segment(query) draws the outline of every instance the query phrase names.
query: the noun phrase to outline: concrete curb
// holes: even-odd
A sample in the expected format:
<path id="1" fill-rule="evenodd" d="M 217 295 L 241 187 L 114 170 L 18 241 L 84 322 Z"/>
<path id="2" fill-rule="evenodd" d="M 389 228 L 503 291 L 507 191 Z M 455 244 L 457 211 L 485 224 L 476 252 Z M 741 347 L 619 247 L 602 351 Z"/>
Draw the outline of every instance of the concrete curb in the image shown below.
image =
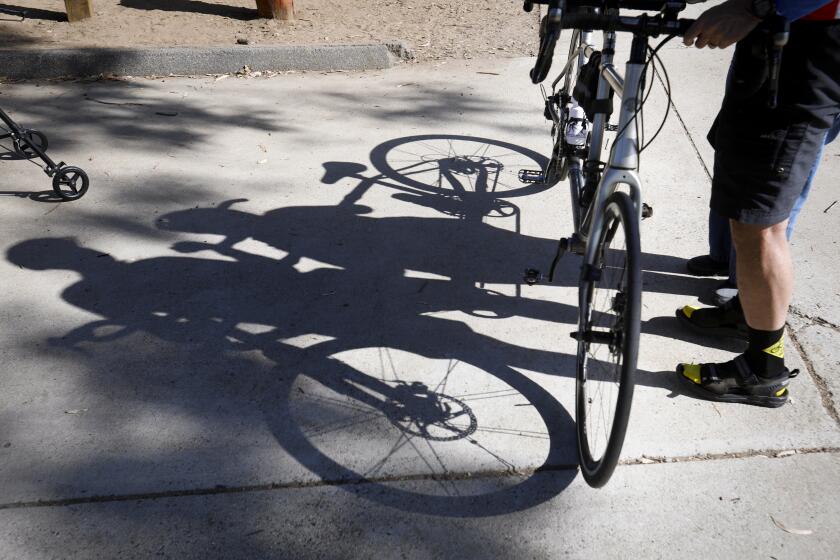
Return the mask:
<path id="1" fill-rule="evenodd" d="M 234 73 L 247 65 L 254 71 L 355 71 L 390 68 L 394 58 L 410 58 L 410 50 L 397 41 L 384 44 L 306 46 L 290 45 L 218 47 L 43 49 L 0 49 L 0 75 L 14 79 L 25 79 L 92 76 L 103 74 L 141 76 L 178 74 L 189 75 Z"/>

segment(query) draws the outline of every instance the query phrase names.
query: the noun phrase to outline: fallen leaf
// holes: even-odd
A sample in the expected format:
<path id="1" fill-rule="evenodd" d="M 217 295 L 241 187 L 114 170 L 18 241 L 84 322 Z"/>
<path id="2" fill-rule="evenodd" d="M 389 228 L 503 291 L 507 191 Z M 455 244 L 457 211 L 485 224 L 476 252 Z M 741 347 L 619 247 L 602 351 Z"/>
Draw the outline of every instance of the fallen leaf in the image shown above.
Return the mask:
<path id="1" fill-rule="evenodd" d="M 786 450 L 777 453 L 776 456 L 778 458 L 790 456 L 795 454 L 798 452 L 795 450 Z"/>
<path id="2" fill-rule="evenodd" d="M 65 414 L 69 414 L 74 415 L 81 414 L 87 411 L 88 409 L 84 408 L 86 409 L 76 409 L 64 410 Z"/>
<path id="3" fill-rule="evenodd" d="M 774 524 L 780 529 L 786 532 L 791 534 L 802 535 L 809 535 L 813 534 L 813 531 L 808 529 L 795 529 L 786 527 L 784 524 L 777 520 L 770 514 L 770 517 Z"/>

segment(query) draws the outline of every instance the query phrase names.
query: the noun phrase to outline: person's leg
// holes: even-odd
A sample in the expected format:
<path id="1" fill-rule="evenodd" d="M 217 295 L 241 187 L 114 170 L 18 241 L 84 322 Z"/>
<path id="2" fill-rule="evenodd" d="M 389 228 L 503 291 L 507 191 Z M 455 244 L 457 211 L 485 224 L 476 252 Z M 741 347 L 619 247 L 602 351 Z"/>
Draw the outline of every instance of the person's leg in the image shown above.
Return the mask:
<path id="1" fill-rule="evenodd" d="M 708 221 L 708 232 L 709 254 L 703 255 L 691 258 L 686 264 L 689 273 L 696 276 L 719 276 L 725 274 L 729 266 L 729 258 L 732 244 L 729 219 L 710 209 Z"/>
<path id="2" fill-rule="evenodd" d="M 786 239 L 791 241 L 796 221 L 809 195 L 813 181 L 819 167 L 824 147 L 835 139 L 840 131 L 840 114 L 835 119 L 833 127 L 828 132 L 820 148 L 813 166 L 803 188 L 792 209 L 786 230 Z M 717 251 L 722 250 L 724 241 L 731 252 L 728 260 L 729 264 L 729 277 L 715 291 L 713 299 L 715 305 L 722 305 L 738 295 L 737 284 L 737 257 L 734 243 L 725 240 L 717 231 L 715 237 L 720 244 L 715 246 Z M 712 245 L 712 214 L 719 216 L 711 209 L 710 214 L 710 252 Z"/>
<path id="3" fill-rule="evenodd" d="M 786 231 L 787 240 L 790 241 L 794 230 L 795 223 L 802 208 L 810 192 L 811 187 L 819 166 L 825 146 L 833 142 L 840 134 L 840 114 L 835 116 L 832 127 L 828 130 L 820 147 L 815 161 L 804 187 L 793 208 Z"/>
<path id="4" fill-rule="evenodd" d="M 825 130 L 810 122 L 790 122 L 756 104 L 747 105 L 736 99 L 722 108 L 715 148 L 715 168 L 710 206 L 721 215 L 730 218 L 740 294 L 730 305 L 714 308 L 698 309 L 687 306 L 677 311 L 677 318 L 692 329 L 710 334 L 747 338 L 747 350 L 726 363 L 682 363 L 677 366 L 678 379 L 700 397 L 718 401 L 747 403 L 764 406 L 780 406 L 788 400 L 788 380 L 796 374 L 784 366 L 784 327 L 792 290 L 792 268 L 786 233 L 789 218 L 797 199 L 801 195 L 815 164 L 817 152 L 825 137 Z"/>
<path id="5" fill-rule="evenodd" d="M 787 220 L 771 226 L 743 224 L 733 220 L 731 223 L 733 239 L 737 253 L 737 264 L 739 272 L 738 285 L 741 303 L 748 325 L 754 329 L 769 331 L 776 331 L 784 326 L 792 292 L 793 281 L 792 266 L 788 242 L 786 238 Z"/>
<path id="6" fill-rule="evenodd" d="M 792 237 L 796 221 L 808 196 L 820 162 L 825 144 L 830 142 L 827 136 L 818 151 L 816 159 L 801 193 L 797 199 L 791 212 L 786 231 L 786 236 L 789 242 Z"/>
<path id="7" fill-rule="evenodd" d="M 728 263 L 729 261 L 732 244 L 729 219 L 721 215 L 714 210 L 710 208 L 708 221 L 709 239 L 709 256 L 715 261 L 719 263 Z"/>

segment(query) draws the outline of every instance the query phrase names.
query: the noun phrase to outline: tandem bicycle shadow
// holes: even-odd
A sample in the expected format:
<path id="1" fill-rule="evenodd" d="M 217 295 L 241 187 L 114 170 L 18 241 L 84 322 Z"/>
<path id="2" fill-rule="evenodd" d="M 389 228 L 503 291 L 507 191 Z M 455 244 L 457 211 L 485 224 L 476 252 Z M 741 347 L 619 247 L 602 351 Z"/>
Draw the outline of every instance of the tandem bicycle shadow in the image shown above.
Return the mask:
<path id="1" fill-rule="evenodd" d="M 160 230 L 194 238 L 171 246 L 178 254 L 125 262 L 70 239 L 43 238 L 19 243 L 7 252 L 8 261 L 31 270 L 73 270 L 82 278 L 61 292 L 65 303 L 99 316 L 52 342 L 79 351 L 80 358 L 109 350 L 122 338 L 148 345 L 149 367 L 168 367 L 155 358 L 154 345 L 176 347 L 184 361 L 175 371 L 234 368 L 218 398 L 252 381 L 237 357 L 255 351 L 271 365 L 262 374 L 264 391 L 256 403 L 279 446 L 318 478 L 385 505 L 428 514 L 458 517 L 496 515 L 529 508 L 559 494 L 575 478 L 575 431 L 571 416 L 554 395 L 524 371 L 573 378 L 574 358 L 568 354 L 509 342 L 477 325 L 513 317 L 574 324 L 578 311 L 571 305 L 498 293 L 485 285 L 519 285 L 522 271 L 509 261 L 553 252 L 554 241 L 490 226 L 484 217 L 518 215 L 518 208 L 498 193 L 533 194 L 542 186 L 521 187 L 508 179 L 523 151 L 503 142 L 480 146 L 470 137 L 426 136 L 392 142 L 370 158 L 383 176 L 365 179 L 358 165 L 325 163 L 325 184 L 349 177 L 361 181 L 339 205 L 282 207 L 260 214 L 240 209 L 244 200 L 168 213 L 156 222 Z M 397 190 L 396 198 L 441 211 L 442 217 L 374 217 L 361 200 L 368 188 L 382 183 Z M 132 373 L 99 368 L 91 358 L 92 383 L 130 385 Z M 206 412 L 206 408 L 187 392 L 173 394 L 169 405 Z"/>

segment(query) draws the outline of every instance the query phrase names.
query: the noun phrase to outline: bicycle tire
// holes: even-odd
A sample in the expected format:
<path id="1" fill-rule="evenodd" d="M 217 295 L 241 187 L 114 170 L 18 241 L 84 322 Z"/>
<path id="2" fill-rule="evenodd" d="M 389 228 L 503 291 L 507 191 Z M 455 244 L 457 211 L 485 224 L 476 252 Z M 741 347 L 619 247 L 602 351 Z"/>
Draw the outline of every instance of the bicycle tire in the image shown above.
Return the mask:
<path id="1" fill-rule="evenodd" d="M 596 488 L 605 485 L 612 475 L 619 459 L 628 424 L 634 388 L 634 379 L 638 356 L 640 325 L 641 291 L 640 248 L 638 212 L 629 196 L 622 192 L 615 192 L 608 198 L 603 211 L 604 215 L 603 225 L 600 231 L 593 232 L 590 243 L 597 243 L 596 262 L 584 267 L 580 283 L 580 310 L 577 361 L 576 400 L 576 423 L 578 439 L 578 456 L 582 475 L 589 485 Z M 604 297 L 604 303 L 609 305 L 609 312 L 597 311 L 595 299 L 600 284 L 609 285 L 604 276 L 615 278 L 617 267 L 607 266 L 606 253 L 617 254 L 609 246 L 616 238 L 620 228 L 625 240 L 623 266 L 615 295 L 611 298 Z M 600 394 L 602 403 L 605 386 L 612 392 L 611 384 L 617 384 L 615 407 L 608 430 L 606 425 L 609 415 L 598 414 L 593 420 L 593 412 L 588 405 L 593 404 L 593 399 Z M 596 384 L 596 374 L 602 373 L 592 349 L 595 345 L 599 348 L 607 347 L 611 356 L 621 360 L 607 374 L 604 384 Z M 585 341 L 583 334 L 603 325 L 605 319 L 611 326 L 608 332 L 609 344 Z M 599 422 L 604 419 L 605 447 L 599 457 L 593 451 L 593 441 L 600 435 Z M 603 288 L 608 297 L 610 288 Z"/>

